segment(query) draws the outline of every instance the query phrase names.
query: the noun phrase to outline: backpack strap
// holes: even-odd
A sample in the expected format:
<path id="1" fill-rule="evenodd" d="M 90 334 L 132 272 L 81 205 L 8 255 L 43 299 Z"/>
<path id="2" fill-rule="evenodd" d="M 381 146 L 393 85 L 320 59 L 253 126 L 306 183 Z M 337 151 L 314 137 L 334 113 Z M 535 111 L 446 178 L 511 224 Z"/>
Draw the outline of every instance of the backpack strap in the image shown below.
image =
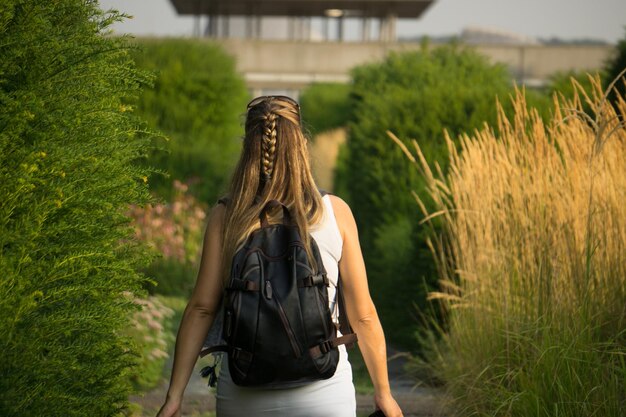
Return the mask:
<path id="1" fill-rule="evenodd" d="M 315 346 L 309 349 L 309 353 L 312 358 L 315 358 L 321 355 L 326 353 L 342 344 L 344 344 L 348 347 L 353 345 L 357 338 L 355 332 L 350 334 L 344 335 L 330 339 Z"/>
<path id="2" fill-rule="evenodd" d="M 277 207 L 281 207 L 283 212 L 283 216 L 282 223 L 285 225 L 289 225 L 293 224 L 291 219 L 291 215 L 289 209 L 282 203 L 277 200 L 269 200 L 266 204 L 262 209 L 259 215 L 260 222 L 262 227 L 268 227 L 269 225 L 267 218 L 267 212 Z"/>
<path id="3" fill-rule="evenodd" d="M 337 341 L 337 344 L 346 344 L 346 348 L 352 348 L 358 340 L 356 335 L 351 327 L 349 322 L 345 305 L 341 275 L 339 273 L 337 286 L 336 299 L 338 304 L 339 316 L 339 330 L 342 334 L 342 336 L 332 340 Z M 334 194 L 320 188 L 319 191 L 322 196 Z"/>
<path id="4" fill-rule="evenodd" d="M 231 348 L 227 345 L 217 345 L 215 346 L 208 347 L 206 348 L 201 350 L 199 354 L 199 357 L 203 357 L 211 353 L 220 351 L 224 352 L 228 352 Z"/>
<path id="5" fill-rule="evenodd" d="M 344 297 L 343 290 L 343 283 L 339 274 L 338 278 L 337 293 L 337 300 L 339 312 L 339 329 L 343 336 L 338 339 L 342 339 L 344 337 L 349 338 L 343 343 L 346 343 L 346 348 L 351 348 L 355 345 L 353 344 L 358 341 L 356 333 L 354 333 L 350 325 L 347 314 Z"/>
<path id="6" fill-rule="evenodd" d="M 343 336 L 337 337 L 336 331 L 334 337 L 319 344 L 309 349 L 309 354 L 314 358 L 326 353 L 332 349 L 337 347 L 340 345 L 345 344 L 347 348 L 352 348 L 358 340 L 356 333 L 354 333 L 349 323 L 343 295 L 342 282 L 341 277 L 339 274 L 336 296 L 339 312 L 339 330 Z"/>

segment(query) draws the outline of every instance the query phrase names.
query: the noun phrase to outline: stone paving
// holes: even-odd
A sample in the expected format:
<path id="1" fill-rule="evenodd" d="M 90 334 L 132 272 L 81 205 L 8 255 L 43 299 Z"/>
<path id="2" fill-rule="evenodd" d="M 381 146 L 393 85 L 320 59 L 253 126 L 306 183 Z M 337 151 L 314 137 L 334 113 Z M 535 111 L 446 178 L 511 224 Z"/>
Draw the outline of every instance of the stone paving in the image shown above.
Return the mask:
<path id="1" fill-rule="evenodd" d="M 407 377 L 403 370 L 403 366 L 406 361 L 402 356 L 396 356 L 389 361 L 390 381 L 394 395 L 402 409 L 405 417 L 446 417 L 442 410 L 443 395 L 440 389 L 427 387 L 415 387 L 414 381 Z M 215 411 L 215 402 L 214 393 L 207 387 L 206 380 L 200 377 L 199 370 L 208 363 L 208 359 L 202 359 L 197 363 L 185 393 L 182 411 L 183 417 L 202 416 L 200 417 L 211 416 L 210 412 Z M 142 395 L 135 395 L 130 398 L 131 402 L 141 405 L 143 412 L 133 417 L 142 417 L 155 416 L 163 401 L 168 387 L 168 381 L 164 381 L 160 386 Z M 374 409 L 373 396 L 357 394 L 357 410 L 359 415 L 365 415 Z M 166 366 L 171 370 L 172 362 L 171 356 Z"/>

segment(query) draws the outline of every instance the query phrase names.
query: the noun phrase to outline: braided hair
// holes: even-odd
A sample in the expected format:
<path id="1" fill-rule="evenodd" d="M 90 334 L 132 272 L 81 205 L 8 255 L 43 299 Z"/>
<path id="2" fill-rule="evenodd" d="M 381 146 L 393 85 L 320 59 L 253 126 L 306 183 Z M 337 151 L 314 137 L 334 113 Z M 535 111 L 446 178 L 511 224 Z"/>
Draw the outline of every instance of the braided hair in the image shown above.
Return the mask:
<path id="1" fill-rule="evenodd" d="M 276 124 L 277 114 L 270 111 L 265 114 L 264 120 L 263 133 L 261 145 L 262 145 L 261 160 L 261 167 L 264 181 L 268 181 L 271 179 L 273 171 L 276 152 L 276 138 L 277 140 Z"/>
<path id="2" fill-rule="evenodd" d="M 223 237 L 222 266 L 224 280 L 229 275 L 231 257 L 252 231 L 259 227 L 259 213 L 269 200 L 278 200 L 290 209 L 292 221 L 296 223 L 301 232 L 307 251 L 310 251 L 307 231 L 310 226 L 317 223 L 323 215 L 323 203 L 311 172 L 306 138 L 301 128 L 299 105 L 290 98 L 278 96 L 265 96 L 254 99 L 248 106 L 243 143 L 243 149 L 238 163 L 233 173 L 228 194 L 229 202 L 224 221 L 222 233 Z M 275 221 L 282 212 L 278 210 L 270 215 Z"/>

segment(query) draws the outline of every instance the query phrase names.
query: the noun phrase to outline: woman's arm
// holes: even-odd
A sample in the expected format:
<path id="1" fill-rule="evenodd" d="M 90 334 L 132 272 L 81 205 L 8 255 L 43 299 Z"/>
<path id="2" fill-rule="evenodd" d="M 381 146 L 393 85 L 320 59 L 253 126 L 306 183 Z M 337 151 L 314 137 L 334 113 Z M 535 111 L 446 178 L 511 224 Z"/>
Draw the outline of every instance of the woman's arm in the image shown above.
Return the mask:
<path id="1" fill-rule="evenodd" d="M 184 392 L 209 329 L 219 308 L 222 290 L 221 273 L 221 255 L 222 243 L 221 230 L 223 222 L 225 209 L 223 205 L 217 205 L 211 211 L 204 237 L 201 259 L 197 280 L 192 294 L 184 312 L 177 335 L 172 373 L 166 403 L 159 414 L 164 416 L 175 415 L 165 411 L 165 408 L 175 409 L 180 407 Z"/>
<path id="2" fill-rule="evenodd" d="M 342 258 L 338 264 L 343 285 L 347 314 L 351 325 L 358 337 L 358 344 L 374 386 L 376 403 L 387 417 L 395 417 L 402 416 L 402 412 L 391 394 L 387 369 L 386 345 L 383 330 L 369 292 L 365 266 L 359 242 L 357 226 L 349 206 L 342 200 L 335 196 L 331 196 L 332 205 L 343 240 Z"/>

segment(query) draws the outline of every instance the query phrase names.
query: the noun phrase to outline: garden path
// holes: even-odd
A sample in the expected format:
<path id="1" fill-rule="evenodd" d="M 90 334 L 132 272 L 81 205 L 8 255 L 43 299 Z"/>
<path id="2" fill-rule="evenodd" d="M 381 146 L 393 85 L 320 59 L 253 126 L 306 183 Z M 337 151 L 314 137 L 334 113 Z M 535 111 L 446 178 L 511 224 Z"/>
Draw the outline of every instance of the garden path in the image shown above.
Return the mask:
<path id="1" fill-rule="evenodd" d="M 388 363 L 391 387 L 395 397 L 404 412 L 405 417 L 443 417 L 442 408 L 443 395 L 441 389 L 428 387 L 415 387 L 415 382 L 404 371 L 404 365 L 407 361 L 406 357 L 390 347 L 388 354 L 390 359 Z M 210 412 L 215 411 L 215 401 L 214 394 L 209 391 L 206 380 L 199 375 L 200 369 L 211 361 L 208 359 L 201 359 L 197 363 L 191 377 L 185 393 L 182 413 L 184 417 L 200 417 L 211 416 Z M 165 398 L 169 381 L 164 380 L 158 387 L 141 395 L 135 395 L 130 398 L 131 402 L 141 405 L 143 413 L 133 417 L 154 417 Z M 373 396 L 357 394 L 357 408 L 359 416 L 367 416 L 369 411 L 373 411 Z M 172 366 L 172 354 L 166 364 L 168 376 Z"/>

